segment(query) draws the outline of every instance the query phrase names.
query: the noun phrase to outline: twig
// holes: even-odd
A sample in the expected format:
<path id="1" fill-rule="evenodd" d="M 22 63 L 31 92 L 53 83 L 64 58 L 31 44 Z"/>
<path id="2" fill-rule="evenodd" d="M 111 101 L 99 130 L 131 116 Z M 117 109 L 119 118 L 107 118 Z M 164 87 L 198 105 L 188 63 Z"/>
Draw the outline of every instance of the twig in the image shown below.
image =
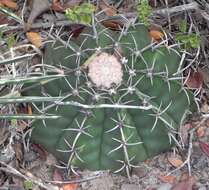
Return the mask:
<path id="1" fill-rule="evenodd" d="M 76 23 L 71 22 L 68 20 L 57 20 L 59 21 L 51 22 L 41 22 L 32 24 L 30 28 L 32 29 L 45 28 L 49 28 L 53 26 L 55 27 L 64 26 L 69 26 L 74 24 Z M 23 30 L 27 27 L 24 25 L 18 25 L 16 26 L 7 26 L 7 28 L 3 30 L 6 32 L 8 31 L 19 30 Z"/>
<path id="2" fill-rule="evenodd" d="M 195 10 L 199 10 L 199 4 L 195 2 L 192 2 L 190 3 L 170 8 L 166 8 L 152 11 L 152 15 L 160 15 L 167 16 L 174 13 L 185 11 Z M 69 26 L 77 23 L 70 22 L 69 20 L 58 20 L 54 22 L 44 22 L 46 23 L 41 22 L 32 24 L 30 28 L 32 29 L 45 28 L 49 28 L 53 26 L 55 27 L 64 26 Z M 127 13 L 125 14 L 119 14 L 115 16 L 109 17 L 108 16 L 103 19 L 103 21 L 106 20 L 106 21 L 111 20 L 118 20 L 126 22 L 124 18 L 129 19 L 137 17 L 137 14 L 135 13 Z M 6 27 L 5 31 L 22 30 L 26 28 L 26 26 L 24 25 L 20 25 L 20 24 L 16 26 L 7 26 L 7 29 Z M 209 18 L 209 17 L 207 17 L 208 14 L 204 11 L 202 11 L 201 14 L 204 18 L 208 20 Z"/>
<path id="3" fill-rule="evenodd" d="M 161 15 L 167 17 L 168 15 L 180 12 L 194 10 L 198 10 L 199 8 L 199 4 L 195 2 L 191 2 L 191 3 L 186 4 L 173 7 L 169 8 L 165 8 L 157 10 L 153 10 L 152 13 L 153 17 L 155 15 Z M 124 15 L 122 16 L 128 18 L 137 17 L 137 13 L 133 12 L 131 13 L 127 13 Z"/>
<path id="4" fill-rule="evenodd" d="M 102 171 L 97 174 L 93 176 L 82 179 L 73 180 L 67 181 L 45 181 L 56 185 L 61 184 L 75 184 L 82 183 L 88 181 L 89 181 L 102 177 L 104 174 L 104 172 Z"/>
<path id="5" fill-rule="evenodd" d="M 192 2 L 191 0 L 191 3 L 181 5 L 169 8 L 165 8 L 157 10 L 153 10 L 152 12 L 152 16 L 159 15 L 163 15 L 161 16 L 167 17 L 171 14 L 187 11 L 196 10 L 200 10 L 200 7 L 198 3 L 196 2 Z M 203 10 L 202 9 L 200 13 L 203 18 L 209 21 L 209 14 L 207 14 L 207 12 Z M 125 15 L 123 15 L 123 17 L 130 18 L 137 17 L 137 14 L 135 13 L 128 13 Z M 208 8 L 207 6 L 206 8 Z"/>
<path id="6" fill-rule="evenodd" d="M 170 175 L 178 170 L 179 170 L 185 166 L 186 165 L 187 165 L 188 169 L 189 176 L 191 176 L 191 166 L 190 164 L 191 156 L 193 148 L 193 135 L 195 130 L 193 129 L 188 133 L 190 134 L 189 141 L 189 146 L 186 160 L 178 167 L 172 171 L 167 174 L 168 175 Z"/>
<path id="7" fill-rule="evenodd" d="M 20 172 L 11 166 L 6 164 L 5 163 L 0 161 L 0 164 L 4 166 L 5 167 L 0 167 L 0 170 L 5 171 L 3 172 L 9 173 L 24 179 L 28 181 L 32 181 L 35 184 L 47 190 L 49 189 L 54 190 L 58 190 L 58 187 L 50 184 L 45 184 L 42 180 L 34 178 L 36 177 L 34 176 L 30 173 L 27 174 L 27 172 L 25 175 Z"/>
<path id="8" fill-rule="evenodd" d="M 171 14 L 184 11 L 196 10 L 199 9 L 199 4 L 195 2 L 191 2 L 193 3 L 185 4 L 181 5 L 170 8 L 166 8 L 158 10 L 155 10 L 154 9 L 153 14 L 158 14 L 166 16 L 170 14 Z"/>
<path id="9" fill-rule="evenodd" d="M 77 107 L 79 107 L 87 109 L 94 109 L 103 108 L 107 108 L 122 109 L 122 108 L 125 109 L 133 109 L 148 110 L 153 109 L 155 108 L 151 105 L 145 106 L 130 105 L 120 104 L 100 104 L 92 105 L 82 104 L 78 102 L 70 101 L 63 102 L 55 101 L 55 104 L 58 105 L 69 105 Z"/>
<path id="10" fill-rule="evenodd" d="M 28 173 L 24 171 L 25 174 L 23 174 L 11 166 L 6 164 L 5 163 L 0 161 L 0 164 L 4 166 L 5 167 L 0 167 L 0 170 L 4 171 L 4 172 L 12 174 L 16 176 L 25 179 L 23 180 L 31 181 L 35 184 L 45 189 L 49 190 L 58 190 L 58 186 L 54 186 L 56 185 L 69 184 L 82 183 L 88 181 L 90 181 L 101 177 L 108 171 L 100 171 L 96 174 L 87 178 L 80 179 L 67 181 L 54 181 L 44 180 L 38 179 L 30 173 Z"/>

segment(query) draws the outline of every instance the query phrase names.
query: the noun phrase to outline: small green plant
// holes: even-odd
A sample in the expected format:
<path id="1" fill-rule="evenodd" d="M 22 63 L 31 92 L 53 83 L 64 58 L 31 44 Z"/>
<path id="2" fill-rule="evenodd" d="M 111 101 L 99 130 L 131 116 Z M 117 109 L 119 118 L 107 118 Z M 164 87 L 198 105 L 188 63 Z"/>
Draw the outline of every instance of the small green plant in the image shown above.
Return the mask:
<path id="1" fill-rule="evenodd" d="M 149 21 L 148 18 L 151 14 L 152 9 L 150 5 L 149 4 L 148 0 L 138 0 L 137 8 L 137 12 L 139 20 L 139 21 L 143 23 L 147 26 L 149 25 Z"/>
<path id="2" fill-rule="evenodd" d="M 179 24 L 178 22 L 178 27 L 180 32 L 185 33 L 187 29 L 187 21 L 185 20 L 180 20 Z"/>
<path id="3" fill-rule="evenodd" d="M 8 48 L 12 48 L 10 47 L 14 46 L 15 42 L 16 42 L 15 37 L 13 34 L 5 35 L 4 34 L 4 30 L 0 28 L 0 46 L 2 44 L 6 44 L 7 49 Z"/>
<path id="4" fill-rule="evenodd" d="M 91 22 L 91 16 L 92 14 L 95 10 L 95 6 L 89 3 L 83 3 L 83 4 L 75 6 L 74 8 L 70 9 L 70 8 L 65 11 L 65 16 L 70 20 L 74 22 L 77 22 L 83 24 L 90 24 Z"/>
<path id="5" fill-rule="evenodd" d="M 198 48 L 200 44 L 200 39 L 199 35 L 195 34 L 196 33 L 187 34 L 187 22 L 185 20 L 181 20 L 178 25 L 179 30 L 181 33 L 176 34 L 176 40 L 180 42 L 182 44 L 181 47 L 181 48 L 186 49 L 194 48 Z"/>
<path id="6" fill-rule="evenodd" d="M 7 45 L 9 49 L 10 48 L 14 45 L 16 41 L 14 36 L 15 35 L 11 34 L 7 37 L 6 42 Z"/>
<path id="7" fill-rule="evenodd" d="M 24 189 L 27 190 L 32 190 L 34 187 L 34 185 L 32 181 L 24 181 Z"/>
<path id="8" fill-rule="evenodd" d="M 180 42 L 181 44 L 182 42 L 182 46 L 181 47 L 185 49 L 194 48 L 198 48 L 200 44 L 200 38 L 197 34 L 193 33 L 189 34 L 176 34 L 176 40 Z"/>

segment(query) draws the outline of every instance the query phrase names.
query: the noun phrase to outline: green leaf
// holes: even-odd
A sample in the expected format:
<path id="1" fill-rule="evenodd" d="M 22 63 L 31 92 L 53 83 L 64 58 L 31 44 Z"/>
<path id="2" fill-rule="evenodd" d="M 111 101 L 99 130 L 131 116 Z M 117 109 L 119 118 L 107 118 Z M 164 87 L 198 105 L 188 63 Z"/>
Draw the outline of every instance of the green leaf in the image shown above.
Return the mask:
<path id="1" fill-rule="evenodd" d="M 189 34 L 176 34 L 176 38 L 178 42 L 179 41 L 181 43 L 183 43 L 182 48 L 188 49 L 191 48 L 198 48 L 200 44 L 200 38 L 197 34 L 193 33 Z"/>
<path id="2" fill-rule="evenodd" d="M 31 181 L 24 181 L 24 186 L 25 190 L 33 190 L 34 186 L 34 183 Z"/>
<path id="3" fill-rule="evenodd" d="M 95 10 L 95 6 L 89 3 L 83 3 L 81 6 L 82 12 L 86 14 L 92 14 Z"/>
<path id="4" fill-rule="evenodd" d="M 80 23 L 86 24 L 90 24 L 91 22 L 91 17 L 89 15 L 81 14 L 80 17 Z"/>
<path id="5" fill-rule="evenodd" d="M 149 25 L 148 17 L 151 15 L 152 9 L 150 5 L 149 4 L 148 0 L 138 0 L 137 11 L 138 17 L 140 22 L 147 26 L 148 25 Z"/>
<path id="6" fill-rule="evenodd" d="M 12 34 L 8 36 L 6 41 L 8 48 L 11 48 L 14 44 L 15 46 L 16 41 L 14 35 Z"/>
<path id="7" fill-rule="evenodd" d="M 78 5 L 76 6 L 71 9 L 67 9 L 65 12 L 65 15 L 68 19 L 74 21 L 72 22 L 77 22 L 83 24 L 90 24 L 91 22 L 91 15 L 95 10 L 95 9 L 94 5 L 93 5 L 89 3 L 84 3 L 80 5 Z"/>

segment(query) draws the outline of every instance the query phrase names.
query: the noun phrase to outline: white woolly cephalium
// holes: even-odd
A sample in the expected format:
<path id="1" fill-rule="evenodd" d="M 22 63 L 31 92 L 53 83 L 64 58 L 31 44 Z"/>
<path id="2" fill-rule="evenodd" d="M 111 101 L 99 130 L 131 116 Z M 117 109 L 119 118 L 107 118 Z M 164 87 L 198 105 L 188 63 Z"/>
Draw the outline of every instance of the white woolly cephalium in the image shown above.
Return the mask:
<path id="1" fill-rule="evenodd" d="M 92 82 L 98 87 L 109 88 L 114 84 L 118 85 L 119 84 L 122 82 L 122 78 L 123 74 L 122 67 L 120 63 L 114 55 L 111 55 L 107 53 L 104 52 L 94 57 L 88 65 L 88 75 Z"/>

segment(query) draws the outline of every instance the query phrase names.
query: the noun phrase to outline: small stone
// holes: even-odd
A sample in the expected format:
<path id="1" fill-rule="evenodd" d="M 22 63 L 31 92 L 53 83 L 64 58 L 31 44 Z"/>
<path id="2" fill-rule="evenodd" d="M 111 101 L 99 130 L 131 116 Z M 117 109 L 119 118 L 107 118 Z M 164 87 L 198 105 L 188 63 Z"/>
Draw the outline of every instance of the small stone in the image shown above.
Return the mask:
<path id="1" fill-rule="evenodd" d="M 112 177 L 110 176 L 104 176 L 104 177 L 93 180 L 90 183 L 90 187 L 89 185 L 88 190 L 112 190 L 114 186 L 114 182 Z M 85 187 L 84 189 L 86 189 Z"/>
<path id="2" fill-rule="evenodd" d="M 132 184 L 124 184 L 121 186 L 121 190 L 140 190 L 140 187 L 138 185 Z"/>
<path id="3" fill-rule="evenodd" d="M 206 190 L 208 189 L 204 186 L 203 186 L 198 189 L 199 190 Z"/>
<path id="4" fill-rule="evenodd" d="M 145 177 L 148 172 L 148 171 L 146 167 L 141 166 L 133 169 L 133 174 L 137 175 L 140 179 L 141 178 Z"/>
<path id="5" fill-rule="evenodd" d="M 172 186 L 172 185 L 168 183 L 163 183 L 165 184 L 160 184 L 162 185 L 158 186 L 157 190 L 171 190 Z"/>

